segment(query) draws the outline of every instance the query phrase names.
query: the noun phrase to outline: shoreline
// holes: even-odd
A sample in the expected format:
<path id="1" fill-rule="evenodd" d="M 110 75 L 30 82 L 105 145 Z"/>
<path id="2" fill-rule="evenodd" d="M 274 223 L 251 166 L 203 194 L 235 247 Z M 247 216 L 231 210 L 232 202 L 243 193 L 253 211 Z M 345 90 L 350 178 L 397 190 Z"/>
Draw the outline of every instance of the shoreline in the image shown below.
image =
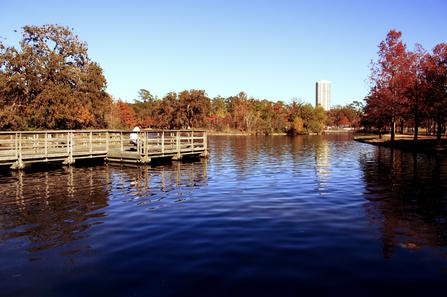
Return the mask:
<path id="1" fill-rule="evenodd" d="M 209 131 L 207 132 L 208 136 L 286 136 L 289 134 L 285 133 L 280 133 L 264 134 L 245 132 L 213 132 Z"/>
<path id="2" fill-rule="evenodd" d="M 353 140 L 358 142 L 372 145 L 376 146 L 385 147 L 393 149 L 399 149 L 405 151 L 420 153 L 447 153 L 447 138 L 444 136 L 439 143 L 434 136 L 422 136 L 415 142 L 412 135 L 396 135 L 396 138 L 394 142 L 390 142 L 390 135 L 388 134 L 386 135 L 382 135 L 382 139 L 377 135 L 362 135 L 354 136 Z"/>
<path id="3" fill-rule="evenodd" d="M 280 132 L 268 134 L 264 134 L 260 133 L 252 132 L 233 131 L 227 132 L 207 131 L 208 136 L 300 136 L 298 135 L 305 136 L 319 135 L 330 134 L 341 134 L 356 133 L 356 131 L 352 130 L 323 130 L 323 132 L 321 133 L 317 133 L 313 132 L 301 134 L 292 135 L 285 132 Z"/>

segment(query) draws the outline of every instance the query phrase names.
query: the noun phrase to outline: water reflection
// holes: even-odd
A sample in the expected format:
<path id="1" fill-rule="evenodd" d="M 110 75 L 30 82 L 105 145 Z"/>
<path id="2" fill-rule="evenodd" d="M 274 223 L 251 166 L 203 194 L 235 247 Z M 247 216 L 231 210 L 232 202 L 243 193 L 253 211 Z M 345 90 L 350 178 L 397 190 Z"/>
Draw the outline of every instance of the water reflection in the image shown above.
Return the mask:
<path id="1" fill-rule="evenodd" d="M 446 156 L 414 155 L 353 142 L 351 135 L 284 137 L 210 137 L 210 159 L 189 163 L 176 163 L 151 167 L 98 166 L 12 174 L 0 176 L 0 291 L 7 296 L 33 295 L 46 296 L 82 296 L 86 295 L 215 296 L 224 291 L 233 296 L 272 295 L 280 291 L 283 296 L 293 296 L 304 291 L 319 295 L 345 291 L 358 295 L 368 291 L 372 296 L 396 290 L 404 294 L 428 287 L 440 289 L 445 288 L 445 272 L 438 268 L 447 265 L 447 258 L 439 257 L 447 248 L 447 171 Z"/>
<path id="2" fill-rule="evenodd" d="M 73 167 L 56 169 L 49 171 L 25 172 L 12 172 L 0 177 L 1 186 L 0 191 L 0 245 L 9 240 L 20 240 L 20 244 L 27 252 L 37 252 L 75 242 L 87 237 L 92 226 L 102 224 L 106 221 L 114 202 L 118 203 L 131 202 L 130 206 L 144 206 L 148 210 L 158 208 L 170 203 L 182 202 L 189 198 L 192 191 L 207 184 L 207 160 L 187 163 L 176 162 L 172 164 L 153 167 L 146 166 L 142 167 L 109 166 L 105 165 L 90 167 Z M 88 249 L 88 245 L 81 244 L 70 248 L 73 253 L 82 249 Z"/>
<path id="3" fill-rule="evenodd" d="M 319 187 L 320 188 L 324 188 L 330 173 L 330 166 L 331 166 L 329 157 L 330 153 L 330 149 L 329 145 L 327 141 L 320 141 L 322 142 L 318 142 L 315 146 L 315 155 L 316 173 L 318 181 Z"/>
<path id="4" fill-rule="evenodd" d="M 380 229 L 384 258 L 391 258 L 397 248 L 401 248 L 413 250 L 426 247 L 435 248 L 444 248 L 447 244 L 447 159 L 437 155 L 420 155 L 384 148 L 379 148 L 361 157 L 360 162 L 364 173 L 365 191 L 364 195 L 368 202 L 365 205 L 370 221 Z"/>
<path id="5" fill-rule="evenodd" d="M 91 218 L 104 216 L 103 212 L 97 211 L 107 206 L 107 193 L 103 186 L 104 182 L 96 177 L 105 174 L 105 171 L 91 168 L 86 168 L 79 170 L 69 168 L 53 172 L 47 172 L 33 173 L 15 172 L 9 177 L 2 177 L 9 181 L 3 184 L 0 190 L 0 215 L 1 219 L 0 228 L 0 240 L 6 240 L 18 237 L 26 237 L 29 242 L 28 251 L 37 251 L 61 245 L 68 242 L 83 238 L 83 232 L 90 227 L 90 223 L 83 223 Z M 99 185 L 93 181 L 99 182 Z"/>
<path id="6" fill-rule="evenodd" d="M 160 207 L 167 203 L 174 202 L 180 202 L 186 200 L 195 189 L 207 185 L 207 160 L 203 159 L 199 161 L 186 163 L 174 162 L 169 165 L 161 165 L 156 167 L 144 166 L 128 167 L 130 166 L 119 166 L 114 168 L 110 175 L 109 187 L 109 191 L 120 197 L 127 197 L 127 201 L 133 201 L 140 205 L 148 205 L 150 209 L 155 209 Z"/>

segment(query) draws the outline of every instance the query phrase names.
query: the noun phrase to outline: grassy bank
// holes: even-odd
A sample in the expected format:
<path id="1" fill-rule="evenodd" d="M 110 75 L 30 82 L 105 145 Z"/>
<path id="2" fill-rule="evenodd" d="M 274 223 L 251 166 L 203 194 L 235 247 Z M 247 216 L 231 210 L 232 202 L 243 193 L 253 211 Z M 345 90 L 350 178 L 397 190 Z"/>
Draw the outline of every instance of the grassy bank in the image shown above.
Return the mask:
<path id="1" fill-rule="evenodd" d="M 447 139 L 445 135 L 439 143 L 434 136 L 420 136 L 418 140 L 414 141 L 412 135 L 396 135 L 394 143 L 390 139 L 390 134 L 384 134 L 380 139 L 379 135 L 358 135 L 354 136 L 354 140 L 360 142 L 380 146 L 399 149 L 416 152 L 443 152 L 447 153 Z"/>

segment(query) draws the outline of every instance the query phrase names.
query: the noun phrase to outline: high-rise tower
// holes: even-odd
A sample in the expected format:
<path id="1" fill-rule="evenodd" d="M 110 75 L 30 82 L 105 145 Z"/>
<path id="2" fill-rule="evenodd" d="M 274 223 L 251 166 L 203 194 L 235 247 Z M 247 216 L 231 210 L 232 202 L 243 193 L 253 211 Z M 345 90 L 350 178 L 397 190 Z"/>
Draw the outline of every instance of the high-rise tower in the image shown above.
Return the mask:
<path id="1" fill-rule="evenodd" d="M 331 82 L 326 80 L 320 80 L 316 82 L 316 106 L 320 105 L 321 106 L 322 106 L 324 110 L 328 110 L 330 109 L 331 99 Z"/>

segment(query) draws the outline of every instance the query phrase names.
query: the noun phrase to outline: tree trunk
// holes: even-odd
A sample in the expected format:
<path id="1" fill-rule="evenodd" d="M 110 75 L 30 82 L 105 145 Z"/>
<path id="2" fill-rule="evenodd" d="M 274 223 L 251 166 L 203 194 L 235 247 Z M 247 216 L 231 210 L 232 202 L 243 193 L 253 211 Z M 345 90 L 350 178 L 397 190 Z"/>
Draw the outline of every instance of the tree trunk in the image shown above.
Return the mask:
<path id="1" fill-rule="evenodd" d="M 400 134 L 403 134 L 404 132 L 404 122 L 402 119 L 400 122 Z"/>
<path id="2" fill-rule="evenodd" d="M 395 137 L 396 123 L 394 118 L 393 116 L 391 123 L 391 142 L 394 142 L 395 141 Z"/>
<path id="3" fill-rule="evenodd" d="M 442 123 L 441 119 L 438 119 L 437 123 L 436 138 L 438 143 L 441 143 L 442 129 Z"/>
<path id="4" fill-rule="evenodd" d="M 418 131 L 419 123 L 419 119 L 418 115 L 416 115 L 414 121 L 414 141 L 417 141 L 418 139 Z"/>

